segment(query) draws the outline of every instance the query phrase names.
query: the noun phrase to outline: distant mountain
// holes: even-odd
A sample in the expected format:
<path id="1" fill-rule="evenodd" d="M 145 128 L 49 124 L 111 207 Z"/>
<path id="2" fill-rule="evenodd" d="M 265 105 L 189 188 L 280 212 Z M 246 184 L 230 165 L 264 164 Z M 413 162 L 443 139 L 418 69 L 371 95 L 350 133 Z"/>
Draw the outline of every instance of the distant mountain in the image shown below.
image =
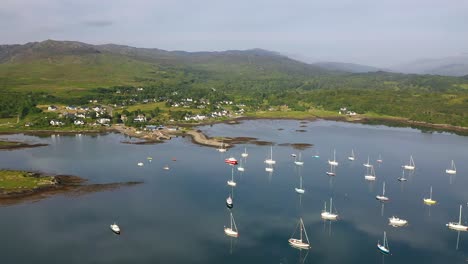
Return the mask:
<path id="1" fill-rule="evenodd" d="M 317 62 L 312 64 L 313 65 L 329 70 L 336 71 L 340 71 L 352 73 L 363 73 L 372 72 L 383 71 L 384 69 L 379 68 L 371 66 L 356 64 L 352 63 L 332 62 Z"/>
<path id="2" fill-rule="evenodd" d="M 187 78 L 193 80 L 233 79 L 254 80 L 306 77 L 334 73 L 326 69 L 301 62 L 275 52 L 260 49 L 240 50 L 233 50 L 214 52 L 199 52 L 169 51 L 153 48 L 137 48 L 128 46 L 111 44 L 101 45 L 94 45 L 73 41 L 63 41 L 48 40 L 40 42 L 33 42 L 22 45 L 0 45 L 0 87 L 18 87 L 28 89 L 35 87 L 49 88 L 58 87 L 96 87 L 154 82 L 159 82 Z"/>
<path id="3" fill-rule="evenodd" d="M 468 75 L 468 55 L 461 55 L 459 56 L 455 56 L 437 59 L 428 59 L 418 60 L 411 62 L 391 67 L 392 71 L 405 73 L 426 74 L 440 75 L 449 76 L 461 76 Z"/>

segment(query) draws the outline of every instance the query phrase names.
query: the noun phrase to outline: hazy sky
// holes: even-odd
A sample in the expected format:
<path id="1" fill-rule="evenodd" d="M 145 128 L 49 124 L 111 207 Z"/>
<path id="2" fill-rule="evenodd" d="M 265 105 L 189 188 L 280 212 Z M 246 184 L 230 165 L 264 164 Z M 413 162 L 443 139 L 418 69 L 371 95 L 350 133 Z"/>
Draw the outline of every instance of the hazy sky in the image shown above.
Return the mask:
<path id="1" fill-rule="evenodd" d="M 164 1 L 150 0 L 0 0 L 0 44 L 24 43 L 49 39 L 64 40 L 75 40 L 95 44 L 114 43 L 135 46 L 187 51 L 262 48 L 314 60 L 326 60 L 361 63 L 379 66 L 387 66 L 422 58 L 434 58 L 468 53 L 468 0 L 307 0 L 303 1 L 287 0 L 239 0 L 235 1 L 215 0 L 170 0 Z"/>

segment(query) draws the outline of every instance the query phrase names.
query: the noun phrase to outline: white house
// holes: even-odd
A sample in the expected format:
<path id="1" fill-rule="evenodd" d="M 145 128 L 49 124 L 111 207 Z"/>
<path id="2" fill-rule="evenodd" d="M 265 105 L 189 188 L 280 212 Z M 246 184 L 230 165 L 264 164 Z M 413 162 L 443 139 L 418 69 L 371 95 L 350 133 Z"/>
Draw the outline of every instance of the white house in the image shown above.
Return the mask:
<path id="1" fill-rule="evenodd" d="M 139 114 L 134 120 L 134 122 L 146 122 L 147 120 L 147 118 L 143 115 Z"/>
<path id="2" fill-rule="evenodd" d="M 84 125 L 85 124 L 83 120 L 75 120 L 74 123 L 74 125 Z"/>
<path id="3" fill-rule="evenodd" d="M 108 118 L 101 118 L 96 121 L 101 124 L 105 124 L 110 123 L 111 120 Z"/>
<path id="4" fill-rule="evenodd" d="M 57 109 L 57 107 L 53 105 L 49 105 L 51 106 L 48 106 L 48 111 L 56 111 Z"/>
<path id="5" fill-rule="evenodd" d="M 64 125 L 64 123 L 60 121 L 56 120 L 51 120 L 50 123 L 50 125 L 55 126 L 60 126 Z"/>

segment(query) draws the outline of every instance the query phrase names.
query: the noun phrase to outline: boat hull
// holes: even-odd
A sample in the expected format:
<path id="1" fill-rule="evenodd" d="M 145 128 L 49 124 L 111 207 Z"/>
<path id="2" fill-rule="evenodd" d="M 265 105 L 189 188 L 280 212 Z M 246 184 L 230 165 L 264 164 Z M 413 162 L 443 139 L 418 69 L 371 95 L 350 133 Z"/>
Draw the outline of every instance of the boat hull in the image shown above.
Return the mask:
<path id="1" fill-rule="evenodd" d="M 242 167 L 238 167 L 237 170 L 243 172 L 246 170 Z"/>
<path id="2" fill-rule="evenodd" d="M 437 201 L 427 198 L 428 199 L 423 199 L 423 202 L 427 205 L 434 205 L 438 202 Z"/>
<path id="3" fill-rule="evenodd" d="M 338 162 L 334 161 L 328 161 L 329 165 L 336 166 L 338 166 Z"/>
<path id="4" fill-rule="evenodd" d="M 224 230 L 225 234 L 228 236 L 237 238 L 239 236 L 238 232 L 235 231 L 230 228 L 225 227 Z"/>
<path id="5" fill-rule="evenodd" d="M 295 187 L 295 192 L 299 194 L 304 194 L 305 192 L 305 190 L 304 189 L 296 188 Z"/>
<path id="6" fill-rule="evenodd" d="M 408 221 L 403 219 L 395 218 L 389 218 L 389 225 L 395 227 L 402 227 L 408 225 Z"/>
<path id="7" fill-rule="evenodd" d="M 384 196 L 377 195 L 376 198 L 378 200 L 382 202 L 385 202 L 389 201 L 389 198 Z"/>
<path id="8" fill-rule="evenodd" d="M 377 247 L 382 254 L 389 255 L 390 253 L 389 249 L 386 248 L 382 245 L 378 244 Z"/>
<path id="9" fill-rule="evenodd" d="M 373 166 L 370 164 L 363 164 L 364 167 L 369 168 Z"/>
<path id="10" fill-rule="evenodd" d="M 121 232 L 120 228 L 113 228 L 111 224 L 110 228 L 112 232 L 118 235 L 122 234 L 121 233 Z"/>
<path id="11" fill-rule="evenodd" d="M 241 157 L 245 158 L 249 156 L 248 155 L 247 153 L 243 153 L 242 152 Z"/>
<path id="12" fill-rule="evenodd" d="M 327 172 L 325 173 L 329 176 L 335 176 L 337 175 L 333 172 Z"/>
<path id="13" fill-rule="evenodd" d="M 398 181 L 403 182 L 408 181 L 406 180 L 408 179 L 404 178 L 401 177 L 397 179 Z"/>
<path id="14" fill-rule="evenodd" d="M 451 175 L 455 175 L 456 173 L 456 171 L 454 170 L 446 170 L 446 173 Z"/>
<path id="15" fill-rule="evenodd" d="M 302 242 L 302 240 L 292 238 L 291 237 L 288 241 L 291 246 L 296 248 L 303 249 L 309 249 L 310 247 L 310 245 L 306 243 Z"/>
<path id="16" fill-rule="evenodd" d="M 450 229 L 458 231 L 466 231 L 464 232 L 468 231 L 468 226 L 466 226 L 456 223 L 451 222 L 445 225 Z"/>
<path id="17" fill-rule="evenodd" d="M 375 181 L 376 179 L 376 177 L 371 175 L 365 175 L 365 180 L 370 181 Z"/>
<path id="18" fill-rule="evenodd" d="M 233 207 L 233 204 L 231 203 L 226 203 L 226 206 L 230 209 L 234 208 Z"/>
<path id="19" fill-rule="evenodd" d="M 416 168 L 414 166 L 406 165 L 404 165 L 403 168 L 407 170 L 413 170 Z"/>
<path id="20" fill-rule="evenodd" d="M 237 183 L 233 181 L 229 180 L 228 182 L 227 180 L 227 184 L 232 187 L 236 187 Z"/>
<path id="21" fill-rule="evenodd" d="M 353 161 L 356 159 L 353 157 L 348 157 L 348 160 Z"/>
<path id="22" fill-rule="evenodd" d="M 303 162 L 296 161 L 295 163 L 294 161 L 295 165 L 300 166 L 301 166 L 305 163 Z"/>
<path id="23" fill-rule="evenodd" d="M 338 216 L 338 215 L 327 212 L 322 212 L 321 214 L 321 218 L 324 220 L 337 220 Z"/>
<path id="24" fill-rule="evenodd" d="M 273 172 L 273 168 L 265 168 L 265 171 L 268 172 Z"/>
<path id="25" fill-rule="evenodd" d="M 276 164 L 276 161 L 269 159 L 267 160 L 264 161 L 264 162 L 269 165 L 273 165 Z"/>

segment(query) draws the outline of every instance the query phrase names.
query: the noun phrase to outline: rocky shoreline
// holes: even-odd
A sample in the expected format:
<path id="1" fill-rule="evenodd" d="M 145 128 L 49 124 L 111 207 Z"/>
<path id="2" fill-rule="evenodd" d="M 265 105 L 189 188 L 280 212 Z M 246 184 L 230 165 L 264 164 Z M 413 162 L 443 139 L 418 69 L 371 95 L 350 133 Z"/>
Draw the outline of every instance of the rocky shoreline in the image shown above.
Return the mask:
<path id="1" fill-rule="evenodd" d="M 60 175 L 50 176 L 43 173 L 35 172 L 27 172 L 29 176 L 38 178 L 43 177 L 52 177 L 49 183 L 31 188 L 19 188 L 8 190 L 0 188 L 0 205 L 9 205 L 16 204 L 28 201 L 38 201 L 57 194 L 74 195 L 83 195 L 83 194 L 116 189 L 125 186 L 131 186 L 143 183 L 138 181 L 118 183 L 98 184 L 85 184 L 87 180 L 77 176 L 69 175 Z"/>

